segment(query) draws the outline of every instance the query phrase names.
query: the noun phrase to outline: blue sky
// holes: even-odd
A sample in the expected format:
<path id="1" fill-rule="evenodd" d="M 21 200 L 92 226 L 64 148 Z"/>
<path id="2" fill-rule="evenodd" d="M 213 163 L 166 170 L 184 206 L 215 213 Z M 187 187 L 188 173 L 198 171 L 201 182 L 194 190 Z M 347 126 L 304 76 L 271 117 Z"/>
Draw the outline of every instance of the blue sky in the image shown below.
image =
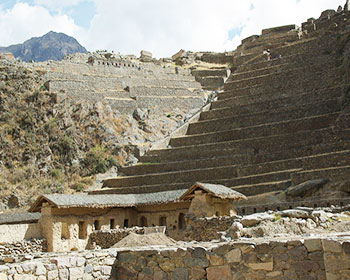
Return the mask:
<path id="1" fill-rule="evenodd" d="M 328 9 L 336 9 L 340 5 L 344 6 L 345 0 L 214 0 L 84 0 L 0 0 L 0 46 L 7 46 L 11 44 L 20 43 L 32 37 L 41 36 L 50 31 L 63 32 L 74 37 L 89 50 L 105 49 L 127 54 L 138 54 L 143 49 L 150 51 L 157 57 L 171 56 L 181 48 L 194 51 L 227 51 L 235 49 L 245 37 L 262 33 L 260 29 L 287 24 L 300 24 L 308 18 L 313 17 L 318 18 L 322 11 Z"/>

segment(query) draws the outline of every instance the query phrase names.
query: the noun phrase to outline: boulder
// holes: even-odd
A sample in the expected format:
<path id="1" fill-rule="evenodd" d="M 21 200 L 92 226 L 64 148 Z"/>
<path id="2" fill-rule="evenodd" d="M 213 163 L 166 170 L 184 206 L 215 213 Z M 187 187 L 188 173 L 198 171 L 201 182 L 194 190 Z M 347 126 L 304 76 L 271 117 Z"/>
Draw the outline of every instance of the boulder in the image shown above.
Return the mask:
<path id="1" fill-rule="evenodd" d="M 234 222 L 228 230 L 228 234 L 227 235 L 232 238 L 235 239 L 239 239 L 241 237 L 241 233 L 243 229 L 243 225 L 239 222 Z"/>
<path id="2" fill-rule="evenodd" d="M 135 120 L 139 121 L 143 121 L 147 118 L 148 112 L 146 109 L 136 108 L 133 113 L 133 116 Z"/>
<path id="3" fill-rule="evenodd" d="M 152 53 L 144 50 L 141 51 L 140 60 L 144 62 L 148 62 L 152 61 Z"/>
<path id="4" fill-rule="evenodd" d="M 181 50 L 177 52 L 177 53 L 172 56 L 172 60 L 174 61 L 177 60 L 177 59 L 182 57 L 186 55 L 186 51 L 182 49 Z"/>
<path id="5" fill-rule="evenodd" d="M 299 218 L 306 219 L 310 217 L 309 212 L 303 210 L 295 209 L 287 209 L 289 210 L 285 210 L 277 212 L 277 214 L 283 217 L 295 218 Z"/>
<path id="6" fill-rule="evenodd" d="M 326 10 L 322 12 L 320 18 L 318 19 L 328 19 L 332 16 L 336 14 L 336 11 L 332 9 L 327 9 L 329 10 Z"/>
<path id="7" fill-rule="evenodd" d="M 322 188 L 325 184 L 329 182 L 329 180 L 327 179 L 316 179 L 314 180 L 310 180 L 302 183 L 295 186 L 289 187 L 286 191 L 286 195 L 288 196 L 295 197 L 299 196 L 301 197 L 305 196 L 307 192 L 312 191 L 318 190 L 318 189 Z"/>
<path id="8" fill-rule="evenodd" d="M 273 221 L 275 217 L 276 216 L 266 213 L 257 213 L 255 214 L 249 215 L 242 218 L 241 223 L 244 227 L 248 227 L 257 225 L 258 224 L 262 221 Z"/>

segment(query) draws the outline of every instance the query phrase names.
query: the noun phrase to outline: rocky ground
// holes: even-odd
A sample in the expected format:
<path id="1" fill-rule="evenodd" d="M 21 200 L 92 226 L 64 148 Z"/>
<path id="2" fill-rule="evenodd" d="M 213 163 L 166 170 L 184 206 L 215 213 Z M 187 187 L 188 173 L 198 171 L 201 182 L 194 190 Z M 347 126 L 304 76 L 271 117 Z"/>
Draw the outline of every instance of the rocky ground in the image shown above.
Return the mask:
<path id="1" fill-rule="evenodd" d="M 338 232 L 350 232 L 350 213 L 348 209 L 350 207 L 338 208 L 334 207 L 326 208 L 316 208 L 298 207 L 298 208 L 274 212 L 274 211 L 263 212 L 241 217 L 235 220 L 228 231 L 224 233 L 223 238 L 234 239 L 247 239 L 264 237 L 265 238 L 288 237 L 299 236 L 326 235 Z"/>
<path id="2" fill-rule="evenodd" d="M 7 60 L 0 60 L 0 211 L 25 207 L 29 204 L 41 193 L 69 193 L 82 191 L 94 184 L 102 177 L 96 174 L 116 175 L 118 166 L 136 163 L 139 152 L 149 149 L 152 144 L 168 135 L 195 112 L 185 112 L 178 108 L 174 108 L 171 112 L 154 112 L 137 109 L 133 115 L 123 115 L 102 103 L 75 102 L 69 99 L 60 100 L 46 89 L 42 72 L 33 72 L 23 63 Z"/>

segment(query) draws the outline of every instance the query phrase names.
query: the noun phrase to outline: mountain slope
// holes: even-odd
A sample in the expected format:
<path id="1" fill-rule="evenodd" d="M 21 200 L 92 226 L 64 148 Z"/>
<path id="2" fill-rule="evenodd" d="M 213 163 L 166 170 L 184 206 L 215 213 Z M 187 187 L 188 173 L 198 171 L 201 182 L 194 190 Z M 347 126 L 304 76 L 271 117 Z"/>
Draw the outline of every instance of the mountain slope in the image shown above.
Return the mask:
<path id="1" fill-rule="evenodd" d="M 80 45 L 76 39 L 67 35 L 63 33 L 58 33 L 51 31 L 50 32 L 41 37 L 34 37 L 26 41 L 22 44 L 18 44 L 0 48 L 0 52 L 9 52 L 13 53 L 15 57 L 27 62 L 31 60 L 37 61 L 56 60 L 60 60 L 65 55 L 73 53 L 86 53 L 87 51 L 84 47 Z"/>

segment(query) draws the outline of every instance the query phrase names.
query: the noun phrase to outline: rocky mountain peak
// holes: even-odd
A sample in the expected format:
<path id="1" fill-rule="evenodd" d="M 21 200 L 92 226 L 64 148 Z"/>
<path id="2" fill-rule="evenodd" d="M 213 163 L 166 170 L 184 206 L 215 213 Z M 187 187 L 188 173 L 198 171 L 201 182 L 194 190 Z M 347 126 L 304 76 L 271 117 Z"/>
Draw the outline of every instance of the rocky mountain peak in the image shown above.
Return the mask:
<path id="1" fill-rule="evenodd" d="M 51 31 L 46 34 L 40 37 L 34 37 L 26 41 L 22 44 L 18 44 L 0 48 L 0 52 L 10 52 L 14 54 L 15 58 L 17 58 L 27 62 L 31 60 L 37 61 L 56 60 L 61 60 L 64 55 L 75 53 L 86 53 L 87 51 L 76 39 L 63 33 L 59 33 Z"/>

